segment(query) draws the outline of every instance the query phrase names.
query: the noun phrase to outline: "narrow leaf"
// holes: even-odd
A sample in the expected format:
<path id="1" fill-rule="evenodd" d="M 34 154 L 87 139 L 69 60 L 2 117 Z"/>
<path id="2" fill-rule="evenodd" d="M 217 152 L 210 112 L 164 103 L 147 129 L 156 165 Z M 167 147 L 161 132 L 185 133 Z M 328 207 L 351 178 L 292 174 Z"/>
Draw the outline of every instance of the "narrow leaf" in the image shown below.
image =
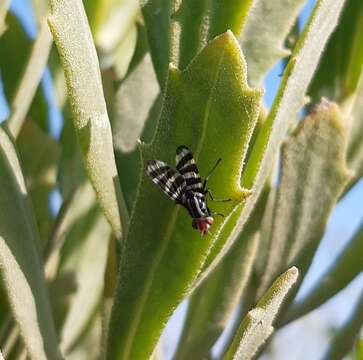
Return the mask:
<path id="1" fill-rule="evenodd" d="M 16 138 L 20 131 L 26 116 L 29 110 L 47 63 L 52 43 L 52 38 L 45 18 L 41 23 L 39 32 L 35 41 L 19 86 L 13 99 L 12 100 L 10 105 L 11 115 L 7 122 L 7 125 L 11 133 Z"/>
<path id="2" fill-rule="evenodd" d="M 186 321 L 180 341 L 180 349 L 176 354 L 175 359 L 189 359 L 196 358 L 201 359 L 206 356 L 223 331 L 227 323 L 232 312 L 235 308 L 245 287 L 251 271 L 254 258 L 257 252 L 258 240 L 259 238 L 257 234 L 250 234 L 250 236 L 239 242 L 238 247 L 234 246 L 231 251 L 205 282 L 194 293 L 189 303 Z"/>
<path id="3" fill-rule="evenodd" d="M 133 70 L 117 90 L 115 95 L 113 121 L 113 131 L 114 145 L 116 150 L 120 150 L 124 152 L 132 152 L 136 147 L 137 141 L 140 137 L 150 109 L 154 102 L 159 92 L 159 87 L 154 72 L 149 54 L 146 54 L 143 59 Z"/>
<path id="4" fill-rule="evenodd" d="M 47 105 L 41 89 L 38 85 L 47 57 L 47 43 L 45 40 L 45 50 L 39 47 L 39 41 L 44 42 L 46 36 L 46 24 L 44 25 L 42 38 L 38 38 L 38 46 L 34 48 L 34 42 L 28 36 L 18 19 L 12 12 L 8 12 L 6 22 L 8 27 L 7 30 L 0 39 L 0 58 L 1 78 L 5 96 L 10 106 L 14 103 L 14 107 L 13 110 L 19 114 L 21 122 L 24 120 L 24 116 L 26 116 L 38 124 L 42 129 L 46 129 L 47 119 Z M 41 58 L 31 56 L 33 49 Z M 25 100 L 24 107 L 20 99 L 14 102 L 19 96 Z M 32 78 L 31 68 L 37 71 Z M 29 95 L 27 94 L 26 89 L 29 85 Z M 22 91 L 20 83 L 24 86 Z M 27 65 L 27 59 L 29 64 L 30 68 Z M 27 74 L 25 78 L 22 75 Z M 25 82 L 21 82 L 24 78 Z"/>
<path id="5" fill-rule="evenodd" d="M 248 75 L 249 83 L 253 86 L 260 86 L 267 71 L 280 59 L 289 55 L 289 51 L 284 46 L 285 39 L 297 18 L 301 8 L 305 2 L 304 0 L 276 0 L 272 2 L 269 0 L 256 0 L 243 28 L 240 38 L 241 46 L 245 54 L 248 67 Z"/>
<path id="6" fill-rule="evenodd" d="M 272 324 L 278 313 L 280 307 L 289 291 L 298 279 L 298 268 L 292 267 L 280 276 L 272 285 L 265 295 L 260 299 L 255 308 L 248 313 L 242 322 L 234 339 L 223 360 L 247 360 L 252 359 L 256 352 L 272 334 L 274 329 Z"/>
<path id="7" fill-rule="evenodd" d="M 304 96 L 321 54 L 330 34 L 335 29 L 344 0 L 318 0 L 307 24 L 296 45 L 290 60 L 287 66 L 277 95 L 272 108 L 267 118 L 258 134 L 243 172 L 242 179 L 242 186 L 251 190 L 252 194 L 235 212 L 230 218 L 219 238 L 214 244 L 205 263 L 204 270 L 199 278 L 197 284 L 211 271 L 225 254 L 235 241 L 254 206 L 269 174 L 280 145 L 292 120 L 296 118 L 296 114 L 304 102 Z"/>
<path id="8" fill-rule="evenodd" d="M 360 297 L 350 317 L 343 326 L 339 329 L 337 333 L 330 342 L 330 346 L 328 350 L 324 355 L 322 359 L 325 360 L 339 360 L 345 357 L 352 348 L 359 335 L 359 332 L 363 324 L 363 293 L 362 291 Z"/>
<path id="9" fill-rule="evenodd" d="M 240 174 L 249 141 L 257 118 L 261 95 L 260 91 L 248 88 L 246 81 L 246 71 L 245 64 L 236 40 L 231 32 L 227 32 L 214 40 L 199 54 L 185 71 L 181 72 L 172 67 L 169 73 L 167 91 L 161 116 L 156 134 L 151 144 L 141 146 L 143 162 L 152 159 L 159 159 L 171 164 L 175 164 L 175 149 L 182 144 L 188 144 L 194 152 L 202 177 L 213 165 L 220 156 L 223 160 L 218 170 L 218 175 L 211 179 L 209 185 L 216 197 L 231 198 L 233 201 L 213 204 L 213 209 L 224 214 L 227 218 L 240 202 L 248 195 L 240 186 Z M 127 359 L 134 357 L 146 358 L 152 353 L 163 327 L 173 310 L 188 292 L 191 284 L 200 270 L 209 249 L 226 218 L 216 217 L 209 235 L 202 239 L 199 233 L 192 228 L 191 219 L 187 212 L 174 204 L 143 174 L 141 181 L 128 235 L 121 252 L 121 261 L 117 296 L 111 319 L 109 335 L 108 352 L 108 359 Z M 224 147 L 220 146 L 220 134 L 224 134 Z"/>
<path id="10" fill-rule="evenodd" d="M 321 97 L 326 97 L 337 102 L 341 102 L 356 91 L 361 75 L 363 67 L 363 2 L 359 0 L 346 0 L 338 25 L 331 37 L 320 61 L 319 66 L 309 89 L 309 94 L 315 101 L 319 101 Z M 337 56 L 337 54 L 344 54 L 344 56 Z"/>
<path id="11" fill-rule="evenodd" d="M 89 229 L 83 241 L 70 259 L 62 267 L 65 272 L 70 267 L 75 273 L 75 279 L 77 286 L 77 290 L 72 299 L 61 333 L 61 348 L 65 354 L 75 345 L 93 318 L 101 301 L 103 291 L 104 273 L 106 264 L 109 234 L 110 236 L 110 228 L 102 213 L 98 210 L 97 216 L 92 216 L 92 221 L 89 225 Z"/>
<path id="12" fill-rule="evenodd" d="M 284 317 L 283 322 L 286 323 L 290 322 L 302 316 L 320 306 L 348 285 L 349 285 L 352 280 L 363 271 L 363 264 L 361 260 L 361 255 L 363 252 L 363 224 L 355 235 L 346 246 L 333 264 L 317 282 L 313 289 L 299 301 L 295 303 L 293 303 Z"/>
<path id="13" fill-rule="evenodd" d="M 204 46 L 216 36 L 230 30 L 238 37 L 252 2 L 251 0 L 238 1 L 229 0 L 221 2 L 217 0 L 208 1 L 204 0 L 197 1 L 187 0 L 180 2 L 175 2 L 168 0 L 143 0 L 141 3 L 142 11 L 148 35 L 150 50 L 158 80 L 161 88 L 164 89 L 170 61 L 180 69 L 184 69 Z"/>
<path id="14" fill-rule="evenodd" d="M 27 188 L 33 204 L 39 231 L 43 243 L 48 236 L 53 222 L 53 217 L 50 211 L 49 204 L 49 196 L 55 185 L 57 180 L 57 168 L 60 157 L 60 147 L 58 142 L 45 133 L 32 121 L 26 121 L 23 126 L 17 140 L 17 144 L 20 159 L 23 165 L 23 170 Z"/>
<path id="15" fill-rule="evenodd" d="M 126 38 L 130 30 L 134 28 L 136 19 L 139 12 L 138 0 L 125 0 L 123 1 L 105 1 L 100 1 L 98 6 L 108 6 L 107 13 L 103 21 L 95 34 L 95 41 L 98 48 L 104 53 L 109 53 L 115 50 L 120 43 Z"/>
<path id="16" fill-rule="evenodd" d="M 3 0 L 0 5 L 0 37 L 6 29 L 6 25 L 5 20 L 9 5 L 10 5 L 10 0 Z"/>
<path id="17" fill-rule="evenodd" d="M 67 82 L 68 93 L 72 107 L 73 121 L 78 137 L 86 170 L 96 193 L 101 206 L 117 237 L 121 237 L 121 226 L 118 202 L 118 196 L 121 204 L 121 194 L 113 151 L 112 136 L 104 98 L 98 61 L 96 52 L 82 3 L 80 0 L 70 2 L 65 0 L 50 0 L 51 14 L 48 21 L 60 55 Z"/>
<path id="18" fill-rule="evenodd" d="M 20 166 L 13 144 L 4 130 L 0 127 L 0 207 L 1 211 L 0 222 L 0 269 L 5 285 L 12 311 L 19 326 L 29 355 L 33 360 L 62 359 L 58 348 L 58 343 L 45 282 L 43 270 L 39 252 L 39 240 L 34 218 L 26 190 Z"/>
<path id="19" fill-rule="evenodd" d="M 281 171 L 281 181 L 279 185 L 270 237 L 270 248 L 259 290 L 259 294 L 263 293 L 278 273 L 293 265 L 297 265 L 303 275 L 307 269 L 306 261 L 310 264 L 314 252 L 321 239 L 329 216 L 349 177 L 345 162 L 346 140 L 347 133 L 341 113 L 336 105 L 323 100 L 323 102 L 315 108 L 311 115 L 304 119 L 299 125 L 297 129 L 288 139 L 282 148 Z"/>
<path id="20" fill-rule="evenodd" d="M 249 279 L 253 264 L 256 259 L 257 250 L 260 246 L 258 231 L 267 200 L 268 189 L 265 190 L 259 201 L 245 228 L 232 248 L 222 261 L 212 273 L 192 295 L 189 302 L 187 314 L 182 334 L 179 342 L 179 346 L 174 359 L 201 359 L 208 355 L 212 347 L 225 328 L 229 320 L 232 313 L 241 299 L 242 294 Z"/>

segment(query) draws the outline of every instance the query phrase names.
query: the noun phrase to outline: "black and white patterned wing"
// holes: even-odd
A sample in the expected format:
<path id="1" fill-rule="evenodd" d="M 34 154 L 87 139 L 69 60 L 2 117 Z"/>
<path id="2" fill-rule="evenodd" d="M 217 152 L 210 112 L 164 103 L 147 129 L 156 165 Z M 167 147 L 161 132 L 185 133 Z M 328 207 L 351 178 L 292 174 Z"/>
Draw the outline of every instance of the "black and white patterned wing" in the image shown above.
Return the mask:
<path id="1" fill-rule="evenodd" d="M 179 173 L 183 176 L 186 182 L 186 190 L 189 190 L 197 192 L 203 193 L 203 186 L 195 160 L 191 151 L 188 147 L 182 145 L 177 148 L 176 153 L 176 168 Z"/>
<path id="2" fill-rule="evenodd" d="M 154 183 L 170 198 L 174 201 L 179 202 L 183 202 L 183 196 L 186 190 L 186 183 L 184 178 L 179 172 L 160 160 L 151 160 L 147 162 L 146 172 L 152 181 Z"/>

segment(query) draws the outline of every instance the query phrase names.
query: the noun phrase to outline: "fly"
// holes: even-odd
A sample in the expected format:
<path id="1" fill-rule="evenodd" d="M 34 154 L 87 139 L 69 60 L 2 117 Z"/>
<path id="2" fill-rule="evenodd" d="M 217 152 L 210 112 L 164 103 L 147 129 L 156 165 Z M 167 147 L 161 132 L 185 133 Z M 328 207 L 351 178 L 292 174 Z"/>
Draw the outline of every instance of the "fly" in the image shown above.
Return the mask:
<path id="1" fill-rule="evenodd" d="M 176 168 L 174 169 L 164 162 L 159 160 L 151 160 L 147 162 L 146 171 L 152 182 L 156 184 L 170 199 L 186 208 L 192 218 L 192 227 L 200 231 L 202 235 L 207 234 L 211 225 L 213 224 L 214 220 L 212 213 L 208 207 L 206 201 L 206 194 L 209 194 L 212 200 L 214 200 L 210 192 L 206 187 L 208 179 L 222 159 L 218 159 L 216 163 L 204 181 L 202 182 L 195 160 L 191 151 L 188 147 L 181 145 L 176 149 Z M 229 201 L 229 199 L 220 201 Z"/>

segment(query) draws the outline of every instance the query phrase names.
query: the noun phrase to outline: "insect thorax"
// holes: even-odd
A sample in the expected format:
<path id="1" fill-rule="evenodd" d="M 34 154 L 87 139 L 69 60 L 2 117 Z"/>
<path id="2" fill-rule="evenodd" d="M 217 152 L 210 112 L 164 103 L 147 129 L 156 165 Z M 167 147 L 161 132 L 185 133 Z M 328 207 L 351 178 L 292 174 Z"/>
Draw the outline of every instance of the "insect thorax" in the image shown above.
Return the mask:
<path id="1" fill-rule="evenodd" d="M 189 190 L 191 191 L 186 191 L 183 197 L 183 200 L 182 205 L 186 208 L 193 219 L 196 218 L 201 218 L 211 216 L 210 212 L 207 206 L 205 197 L 202 193 L 198 192 L 196 192 Z"/>

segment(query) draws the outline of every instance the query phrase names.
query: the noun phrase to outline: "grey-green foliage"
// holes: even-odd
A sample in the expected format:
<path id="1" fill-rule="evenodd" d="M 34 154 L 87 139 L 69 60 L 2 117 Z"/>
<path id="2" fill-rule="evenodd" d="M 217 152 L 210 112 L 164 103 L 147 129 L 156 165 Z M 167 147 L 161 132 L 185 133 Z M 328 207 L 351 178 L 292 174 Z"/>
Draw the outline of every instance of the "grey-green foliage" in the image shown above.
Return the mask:
<path id="1" fill-rule="evenodd" d="M 250 310 L 242 322 L 236 333 L 232 343 L 227 352 L 223 357 L 223 360 L 247 360 L 252 359 L 258 350 L 272 334 L 274 329 L 272 324 L 274 321 L 284 300 L 290 289 L 296 283 L 299 273 L 296 267 L 292 267 L 275 280 L 271 286 L 254 308 Z"/>
<path id="2" fill-rule="evenodd" d="M 349 178 L 345 160 L 347 132 L 342 115 L 336 105 L 323 100 L 313 111 L 311 115 L 302 120 L 297 129 L 286 141 L 282 148 L 281 157 L 281 178 L 277 193 L 273 217 L 269 237 L 269 251 L 265 266 L 265 272 L 261 280 L 259 294 L 263 293 L 278 273 L 294 264 L 304 273 L 310 264 L 312 257 L 323 234 L 325 225 L 332 209 Z M 300 180 L 305 177 L 304 183 Z"/>
<path id="3" fill-rule="evenodd" d="M 211 356 L 211 351 L 237 307 L 239 312 L 220 359 L 248 359 L 263 351 L 278 327 L 297 319 L 332 298 L 361 272 L 362 233 L 360 229 L 307 295 L 298 302 L 293 299 L 306 274 L 325 230 L 332 209 L 363 174 L 362 47 L 363 6 L 360 0 L 317 0 L 306 26 L 299 32 L 296 22 L 304 0 L 199 0 L 72 0 L 33 0 L 40 31 L 34 42 L 28 38 L 15 16 L 8 12 L 8 0 L 0 3 L 0 70 L 5 93 L 11 112 L 0 134 L 0 213 L 0 347 L 6 359 L 91 359 L 133 360 L 160 359 L 164 355 L 157 344 L 165 325 L 179 303 L 190 295 L 189 309 L 175 359 L 198 359 Z M 208 235 L 202 238 L 191 226 L 191 218 L 183 208 L 174 205 L 148 180 L 144 172 L 145 161 L 156 158 L 174 165 L 176 146 L 185 144 L 192 148 L 203 179 L 219 157 L 223 159 L 208 184 L 215 198 L 231 198 L 231 202 L 208 202 L 208 206 L 218 213 Z M 51 139 L 44 91 L 37 87 L 48 56 L 57 100 L 65 122 L 60 139 Z M 340 357 L 348 352 L 362 323 L 361 300 L 347 323 L 333 336 L 326 358 Z M 270 110 L 261 105 L 263 79 L 275 62 L 283 58 L 287 61 L 279 89 Z M 51 212 L 48 200 L 53 188 L 59 188 L 64 202 L 58 214 Z M 48 18 L 56 46 L 49 53 L 51 42 L 44 17 Z M 270 183 L 280 154 L 279 181 Z M 304 117 L 298 122 L 296 114 L 303 108 Z M 295 41 L 287 43 L 289 34 L 294 34 Z"/>
<path id="4" fill-rule="evenodd" d="M 1 177 L 0 207 L 1 211 L 0 222 L 0 268 L 3 282 L 6 287 L 11 308 L 21 331 L 29 354 L 33 359 L 61 359 L 53 317 L 51 311 L 50 302 L 46 287 L 43 266 L 39 253 L 39 236 L 31 204 L 26 189 L 18 157 L 10 137 L 3 128 L 0 128 L 0 155 Z"/>

